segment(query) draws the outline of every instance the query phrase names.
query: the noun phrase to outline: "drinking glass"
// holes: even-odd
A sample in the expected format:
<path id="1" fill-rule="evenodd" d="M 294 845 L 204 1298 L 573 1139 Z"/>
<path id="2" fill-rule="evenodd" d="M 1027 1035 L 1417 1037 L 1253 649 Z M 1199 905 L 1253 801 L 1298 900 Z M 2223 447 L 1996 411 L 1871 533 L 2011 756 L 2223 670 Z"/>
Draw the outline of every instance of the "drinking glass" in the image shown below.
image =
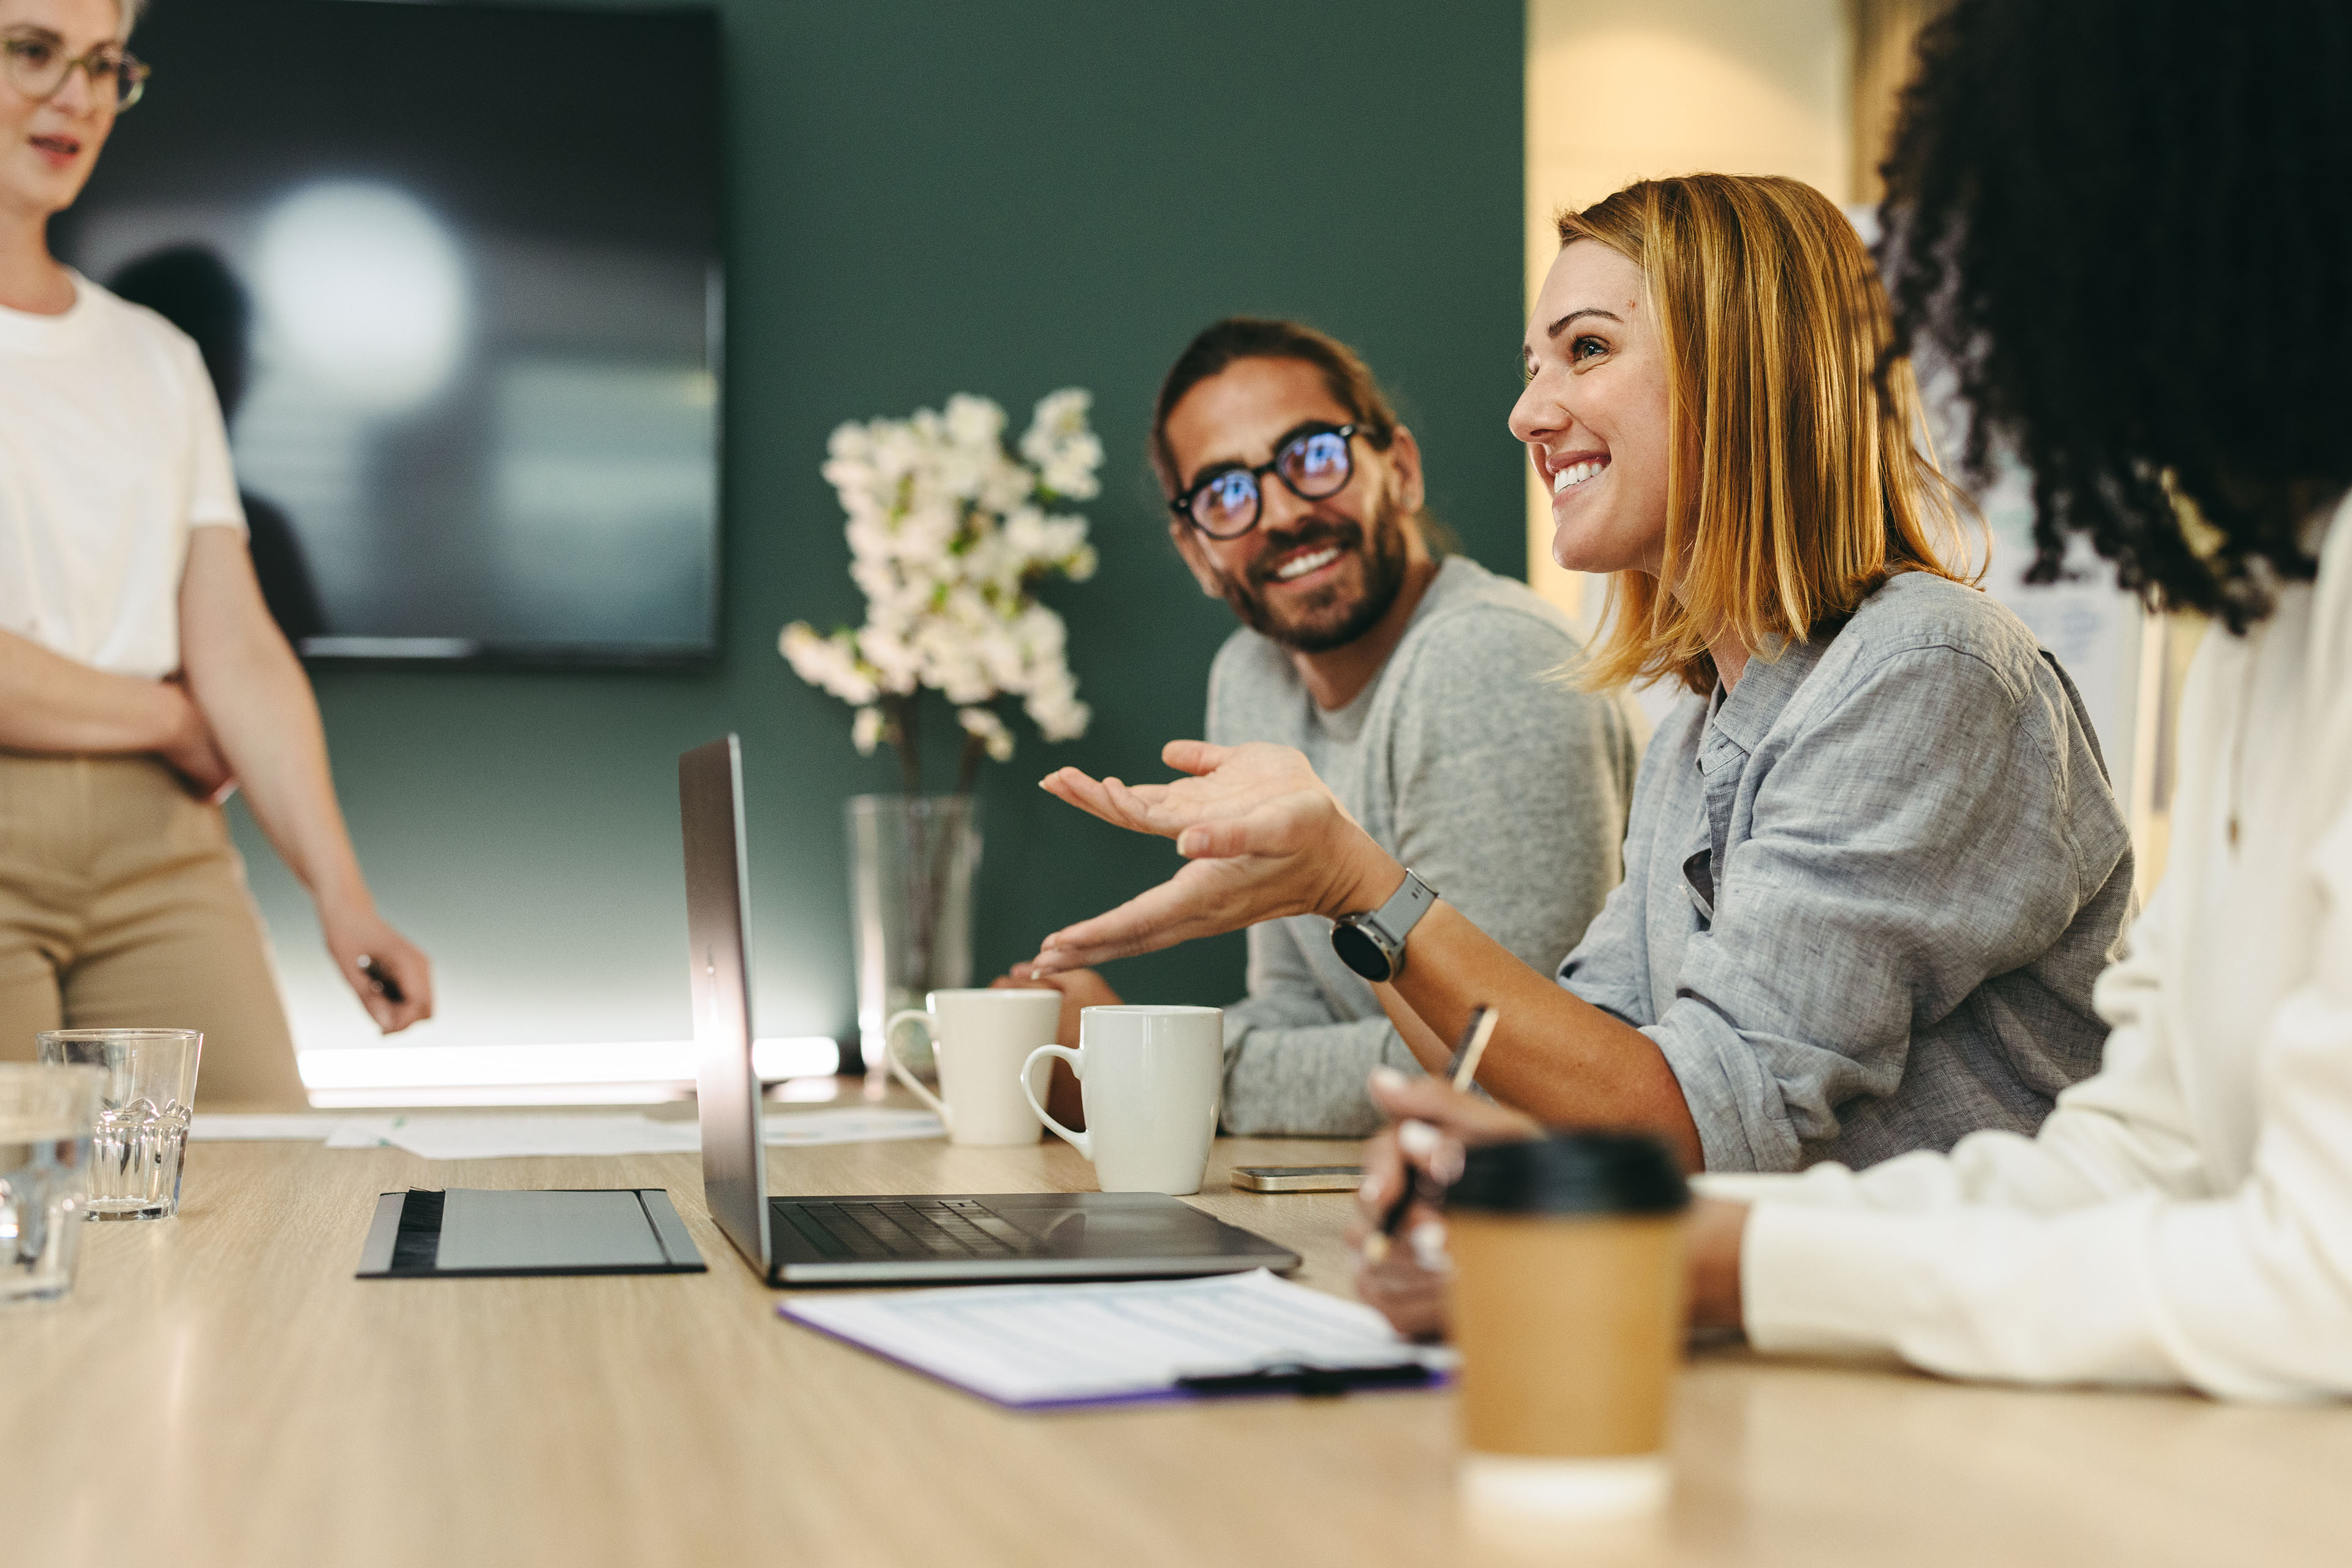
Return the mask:
<path id="1" fill-rule="evenodd" d="M 198 1069 L 203 1033 L 188 1029 L 102 1028 L 42 1032 L 37 1037 L 43 1062 L 88 1065 L 104 1069 L 105 1081 L 93 1134 L 88 1217 L 93 1220 L 161 1220 L 175 1215 L 179 1205 L 183 1160 Z"/>
<path id="2" fill-rule="evenodd" d="M 93 1068 L 0 1063 L 0 1303 L 56 1299 L 70 1291 L 78 1258 L 93 1130 L 105 1075 Z"/>

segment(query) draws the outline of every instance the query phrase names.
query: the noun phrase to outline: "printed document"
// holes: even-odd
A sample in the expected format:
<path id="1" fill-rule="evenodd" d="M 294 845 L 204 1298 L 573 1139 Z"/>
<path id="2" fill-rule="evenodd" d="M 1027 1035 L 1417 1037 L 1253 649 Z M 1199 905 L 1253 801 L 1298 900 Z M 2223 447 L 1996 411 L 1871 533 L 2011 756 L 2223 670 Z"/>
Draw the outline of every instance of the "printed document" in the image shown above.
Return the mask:
<path id="1" fill-rule="evenodd" d="M 1418 1360 L 1437 1368 L 1451 1359 L 1401 1340 L 1374 1309 L 1287 1282 L 1262 1269 L 1242 1274 L 1172 1281 L 982 1287 L 881 1293 L 802 1295 L 779 1306 L 783 1316 L 1003 1405 L 1032 1408 L 1181 1396 L 1173 1385 L 1178 1376 L 1242 1373 L 1289 1363 L 1349 1368 Z"/>

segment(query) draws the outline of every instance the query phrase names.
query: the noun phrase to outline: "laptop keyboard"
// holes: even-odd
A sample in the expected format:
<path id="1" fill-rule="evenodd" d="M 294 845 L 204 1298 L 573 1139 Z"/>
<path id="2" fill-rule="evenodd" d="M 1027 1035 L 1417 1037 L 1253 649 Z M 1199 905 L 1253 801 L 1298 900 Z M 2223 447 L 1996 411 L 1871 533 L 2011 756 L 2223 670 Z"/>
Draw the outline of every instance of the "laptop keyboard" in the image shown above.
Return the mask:
<path id="1" fill-rule="evenodd" d="M 803 1199 L 771 1199 L 772 1216 L 788 1224 L 827 1258 L 857 1260 L 1001 1258 L 1025 1256 L 1045 1250 L 1041 1244 L 974 1200 L 952 1198 L 912 1197 L 892 1200 L 842 1202 Z"/>

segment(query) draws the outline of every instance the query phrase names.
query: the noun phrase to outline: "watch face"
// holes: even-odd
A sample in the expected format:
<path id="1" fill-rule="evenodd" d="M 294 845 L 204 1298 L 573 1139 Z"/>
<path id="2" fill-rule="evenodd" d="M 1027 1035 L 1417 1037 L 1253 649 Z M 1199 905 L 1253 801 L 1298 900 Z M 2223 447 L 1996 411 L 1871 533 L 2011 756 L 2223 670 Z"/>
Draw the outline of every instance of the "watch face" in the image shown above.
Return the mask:
<path id="1" fill-rule="evenodd" d="M 1389 956 L 1369 933 L 1357 924 L 1341 921 L 1333 926 L 1332 942 L 1335 952 L 1351 970 L 1370 981 L 1378 983 L 1389 980 L 1393 971 Z"/>

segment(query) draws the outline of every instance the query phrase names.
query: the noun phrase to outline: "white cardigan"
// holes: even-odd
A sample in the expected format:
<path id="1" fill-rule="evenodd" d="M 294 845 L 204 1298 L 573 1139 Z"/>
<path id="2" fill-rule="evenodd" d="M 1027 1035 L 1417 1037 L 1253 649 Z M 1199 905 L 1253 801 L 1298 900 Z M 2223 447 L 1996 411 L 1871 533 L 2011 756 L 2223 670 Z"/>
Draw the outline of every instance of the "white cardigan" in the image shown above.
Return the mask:
<path id="1" fill-rule="evenodd" d="M 2283 592 L 2275 614 L 2242 640 L 2218 628 L 2205 637 L 2184 691 L 2170 864 L 2123 958 L 2100 978 L 2095 1003 L 2112 1027 L 2101 1072 L 2063 1094 L 2036 1138 L 1979 1131 L 1946 1154 L 1911 1153 L 1858 1173 L 1830 1164 L 1794 1176 L 1703 1178 L 1710 1194 L 1757 1201 L 1743 1242 L 1743 1302 L 1750 1342 L 1769 1352 L 1885 1352 L 1946 1375 L 2042 1382 L 2185 1384 L 2225 1398 L 2283 1400 L 2352 1396 L 2352 498 L 2326 529 L 2318 582 Z"/>

